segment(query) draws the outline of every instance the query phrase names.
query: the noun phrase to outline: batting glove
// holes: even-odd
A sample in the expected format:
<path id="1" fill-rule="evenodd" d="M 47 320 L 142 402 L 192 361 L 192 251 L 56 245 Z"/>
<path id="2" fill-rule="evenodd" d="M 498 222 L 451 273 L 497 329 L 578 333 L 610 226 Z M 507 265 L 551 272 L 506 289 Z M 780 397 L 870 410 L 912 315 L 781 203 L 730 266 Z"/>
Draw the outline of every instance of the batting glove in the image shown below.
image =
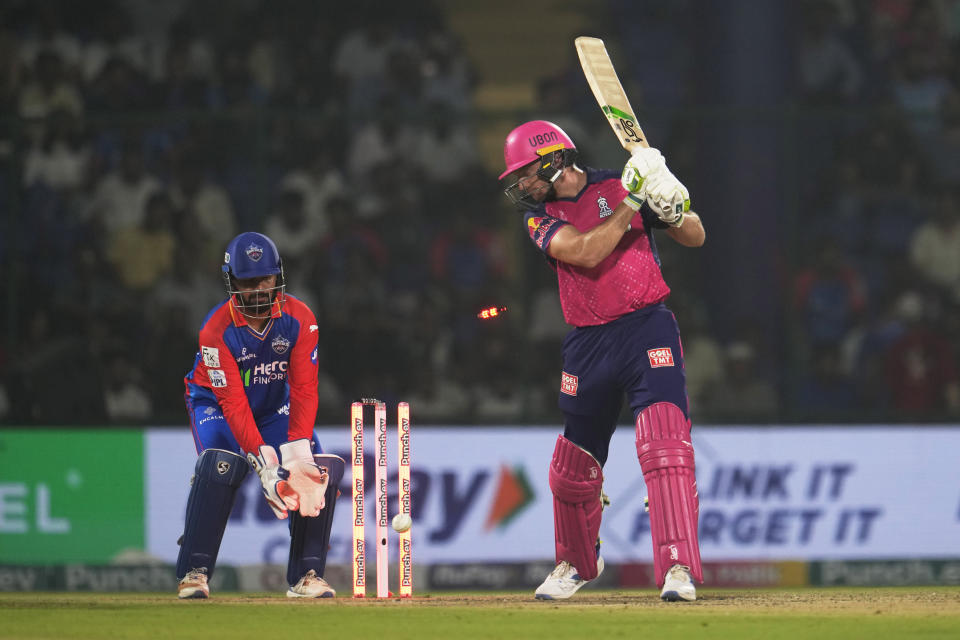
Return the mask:
<path id="1" fill-rule="evenodd" d="M 290 472 L 288 482 L 297 503 L 289 508 L 298 511 L 303 517 L 316 517 L 325 506 L 325 495 L 329 479 L 326 469 L 316 465 L 312 452 L 310 439 L 303 438 L 282 444 L 279 446 L 283 467 Z"/>
<path id="2" fill-rule="evenodd" d="M 678 227 L 682 224 L 685 214 L 690 208 L 690 201 L 689 194 L 685 186 L 664 166 L 658 173 L 650 177 L 646 189 L 646 202 L 658 217 L 662 221 L 671 226 Z"/>
<path id="3" fill-rule="evenodd" d="M 628 191 L 628 195 L 624 202 L 634 210 L 638 210 L 646 198 L 647 184 L 648 179 L 665 167 L 665 161 L 660 151 L 652 147 L 646 147 L 635 151 L 624 167 L 621 177 L 622 186 Z"/>
<path id="4" fill-rule="evenodd" d="M 252 452 L 247 454 L 248 462 L 258 475 L 261 481 L 263 493 L 269 505 L 278 519 L 286 519 L 288 515 L 287 509 L 297 509 L 296 495 L 288 483 L 289 471 L 280 465 L 276 451 L 271 445 L 260 445 L 257 455 Z"/>

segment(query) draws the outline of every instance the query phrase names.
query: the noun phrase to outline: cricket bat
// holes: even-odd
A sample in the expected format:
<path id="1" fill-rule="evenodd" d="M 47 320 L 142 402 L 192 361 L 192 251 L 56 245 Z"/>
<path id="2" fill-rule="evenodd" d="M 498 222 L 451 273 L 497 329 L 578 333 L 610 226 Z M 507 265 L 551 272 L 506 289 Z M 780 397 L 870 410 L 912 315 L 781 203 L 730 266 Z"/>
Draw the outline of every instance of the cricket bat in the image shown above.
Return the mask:
<path id="1" fill-rule="evenodd" d="M 636 147 L 649 147 L 646 137 L 637 122 L 636 117 L 618 77 L 602 39 L 582 36 L 575 39 L 575 44 L 584 74 L 591 89 L 606 118 L 625 149 L 631 153 Z"/>

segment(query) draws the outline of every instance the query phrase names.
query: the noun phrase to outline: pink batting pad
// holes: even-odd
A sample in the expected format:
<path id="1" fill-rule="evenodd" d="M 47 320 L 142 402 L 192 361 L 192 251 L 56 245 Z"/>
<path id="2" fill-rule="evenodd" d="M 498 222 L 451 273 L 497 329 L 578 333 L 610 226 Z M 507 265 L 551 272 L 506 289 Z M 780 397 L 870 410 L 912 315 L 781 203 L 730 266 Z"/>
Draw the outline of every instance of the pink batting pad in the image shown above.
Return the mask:
<path id="1" fill-rule="evenodd" d="M 577 569 L 581 579 L 590 580 L 597 577 L 597 561 L 596 546 L 602 514 L 601 492 L 603 477 L 601 465 L 593 456 L 561 435 L 557 441 L 549 471 L 549 483 L 554 496 L 554 511 L 556 562 L 568 561 Z"/>
<path id="2" fill-rule="evenodd" d="M 695 470 L 694 450 L 690 441 L 690 423 L 680 408 L 671 403 L 657 403 L 643 409 L 637 416 L 636 431 L 636 442 L 638 457 L 647 487 L 654 556 L 654 570 L 659 586 L 663 586 L 665 574 L 672 565 L 681 564 L 689 567 L 692 575 L 698 582 L 703 582 L 697 530 L 699 509 Z"/>

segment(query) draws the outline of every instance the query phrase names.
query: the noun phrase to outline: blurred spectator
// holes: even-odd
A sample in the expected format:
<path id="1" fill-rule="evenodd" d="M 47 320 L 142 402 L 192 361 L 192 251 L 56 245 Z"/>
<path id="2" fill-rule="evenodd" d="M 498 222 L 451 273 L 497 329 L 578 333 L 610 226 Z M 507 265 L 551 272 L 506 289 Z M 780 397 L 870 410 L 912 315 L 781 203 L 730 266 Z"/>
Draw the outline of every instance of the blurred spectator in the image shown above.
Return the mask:
<path id="1" fill-rule="evenodd" d="M 258 85 L 252 73 L 249 57 L 249 45 L 242 41 L 238 40 L 227 43 L 219 52 L 216 91 L 216 100 L 218 105 L 226 108 L 263 106 L 269 102 L 269 94 L 266 88 Z"/>
<path id="2" fill-rule="evenodd" d="M 119 169 L 110 172 L 98 181 L 95 187 L 92 199 L 89 204 L 89 217 L 109 233 L 139 226 L 143 221 L 148 199 L 161 189 L 162 185 L 158 179 L 146 171 L 140 141 L 134 138 L 129 138 L 124 141 L 121 150 Z"/>
<path id="3" fill-rule="evenodd" d="M 210 52 L 196 53 L 197 44 L 189 40 L 184 36 L 178 36 L 171 41 L 166 51 L 164 61 L 165 71 L 154 87 L 158 104 L 170 109 L 189 109 L 210 108 L 214 106 L 214 94 L 209 75 L 203 72 L 204 63 L 196 61 L 197 57 L 204 58 Z"/>
<path id="4" fill-rule="evenodd" d="M 131 227 L 118 230 L 111 237 L 107 255 L 116 270 L 120 283 L 129 289 L 138 292 L 145 292 L 155 286 L 162 276 L 170 272 L 173 266 L 176 240 L 171 230 L 175 228 L 175 211 L 168 195 L 161 191 L 152 195 L 147 202 L 143 225 L 136 227 Z"/>
<path id="5" fill-rule="evenodd" d="M 893 86 L 893 93 L 897 103 L 904 112 L 913 132 L 918 135 L 934 135 L 940 132 L 942 126 L 939 118 L 941 103 L 950 90 L 950 86 L 939 64 L 939 59 L 935 53 L 913 45 L 905 53 L 895 66 L 896 75 Z"/>
<path id="6" fill-rule="evenodd" d="M 336 163 L 333 150 L 325 147 L 326 141 L 321 141 L 312 145 L 306 166 L 294 168 L 281 178 L 280 189 L 299 192 L 303 200 L 303 207 L 312 224 L 325 234 L 329 229 L 329 221 L 326 207 L 329 200 L 335 197 L 347 195 L 344 177 Z"/>
<path id="7" fill-rule="evenodd" d="M 118 55 L 108 58 L 86 91 L 89 111 L 97 113 L 105 113 L 119 115 L 151 106 L 150 84 L 146 76 L 127 59 Z"/>
<path id="8" fill-rule="evenodd" d="M 84 111 L 84 101 L 78 88 L 69 78 L 64 69 L 63 61 L 57 53 L 49 50 L 42 50 L 37 56 L 30 79 L 22 87 L 18 96 L 18 116 L 35 121 L 42 121 L 55 111 L 63 110 L 78 116 Z M 34 140 L 40 140 L 44 131 L 41 126 L 34 125 L 27 130 Z"/>
<path id="9" fill-rule="evenodd" d="M 33 13 L 27 17 L 26 24 L 18 44 L 17 56 L 21 64 L 27 67 L 34 67 L 42 53 L 47 51 L 55 53 L 62 62 L 64 70 L 69 77 L 74 78 L 80 67 L 82 45 L 77 33 L 69 30 L 64 24 L 61 8 L 54 1 L 45 3 L 34 3 L 30 8 Z"/>
<path id="10" fill-rule="evenodd" d="M 188 336 L 192 342 L 206 314 L 217 302 L 226 298 L 225 288 L 219 276 L 220 262 L 198 263 L 195 254 L 190 246 L 182 241 L 178 240 L 174 243 L 172 260 L 169 270 L 161 274 L 149 291 L 145 309 L 150 318 L 162 318 L 165 328 L 173 327 L 179 332 Z"/>
<path id="11" fill-rule="evenodd" d="M 863 283 L 860 276 L 853 267 L 846 262 L 835 243 L 830 239 L 823 239 L 822 243 L 817 246 L 813 264 L 796 275 L 794 305 L 802 320 L 805 335 L 810 342 L 816 345 L 828 344 L 837 345 L 867 306 Z"/>
<path id="12" fill-rule="evenodd" d="M 480 289 L 504 273 L 502 241 L 496 234 L 485 228 L 465 209 L 452 210 L 446 227 L 437 232 L 430 246 L 430 262 L 433 275 L 437 281 L 447 283 L 462 290 Z"/>
<path id="13" fill-rule="evenodd" d="M 82 130 L 82 126 L 75 114 L 58 108 L 48 116 L 43 139 L 32 145 L 25 158 L 23 174 L 23 183 L 26 188 L 38 183 L 60 191 L 74 191 L 85 187 L 89 176 L 91 150 Z"/>
<path id="14" fill-rule="evenodd" d="M 376 184 L 381 177 L 406 161 L 416 147 L 418 137 L 416 129 L 407 121 L 398 119 L 390 104 L 381 104 L 382 108 L 375 117 L 353 135 L 346 153 L 346 159 L 349 179 L 356 184 Z"/>
<path id="15" fill-rule="evenodd" d="M 911 264 L 924 279 L 941 289 L 955 300 L 960 300 L 960 189 L 956 186 L 952 185 L 941 189 L 934 204 L 933 213 L 930 220 L 918 228 L 910 240 L 909 256 Z"/>
<path id="16" fill-rule="evenodd" d="M 92 84 L 105 80 L 115 90 L 128 94 L 135 90 L 135 85 L 125 86 L 121 80 L 116 78 L 108 79 L 112 73 L 121 73 L 125 76 L 143 83 L 159 75 L 162 59 L 160 50 L 141 32 L 135 31 L 129 15 L 122 4 L 112 3 L 109 8 L 97 12 L 97 19 L 91 21 L 91 25 L 97 30 L 85 41 L 82 52 L 82 76 L 85 83 Z M 108 101 L 111 96 L 103 95 Z"/>
<path id="17" fill-rule="evenodd" d="M 232 204 L 226 190 L 211 180 L 207 175 L 207 168 L 194 150 L 186 150 L 175 168 L 174 180 L 170 187 L 170 194 L 174 207 L 190 220 L 198 236 L 203 253 L 203 260 L 221 258 L 224 249 L 229 241 L 236 233 L 236 223 Z"/>
<path id="18" fill-rule="evenodd" d="M 814 349 L 812 356 L 811 371 L 800 379 L 795 398 L 796 405 L 805 418 L 813 420 L 828 418 L 854 418 L 853 410 L 857 405 L 857 397 L 854 386 L 845 373 L 842 364 L 842 350 L 836 346 L 822 346 Z"/>
<path id="19" fill-rule="evenodd" d="M 891 402 L 891 407 L 901 418 L 921 420 L 954 415 L 960 411 L 960 383 L 953 349 L 946 336 L 931 319 L 927 303 L 921 295 L 915 292 L 905 292 L 898 302 L 898 309 L 905 324 L 905 331 L 889 348 L 885 354 L 884 367 L 886 390 Z"/>
<path id="20" fill-rule="evenodd" d="M 440 105 L 434 102 L 429 108 L 428 124 L 419 130 L 412 151 L 425 178 L 431 183 L 450 184 L 461 182 L 466 178 L 468 171 L 477 169 L 479 162 L 476 150 L 477 146 L 473 135 L 466 125 L 452 113 L 446 110 Z"/>
<path id="21" fill-rule="evenodd" d="M 374 106 L 381 103 L 381 93 L 389 60 L 393 50 L 398 44 L 397 33 L 388 27 L 387 16 L 375 9 L 358 26 L 343 35 L 333 54 L 332 69 L 344 88 L 347 98 L 346 112 L 350 118 L 363 121 L 373 114 Z"/>
<path id="22" fill-rule="evenodd" d="M 125 355 L 117 354 L 110 361 L 105 375 L 104 401 L 107 417 L 112 422 L 137 422 L 142 421 L 150 417 L 152 413 L 152 405 L 149 395 L 145 390 L 142 381 L 142 374 L 130 361 Z"/>
<path id="23" fill-rule="evenodd" d="M 456 421 L 469 413 L 472 406 L 470 395 L 452 372 L 448 374 L 437 373 L 428 363 L 419 363 L 414 360 L 408 381 L 415 381 L 415 384 L 410 384 L 406 397 L 416 412 L 418 421 L 438 423 Z"/>
<path id="24" fill-rule="evenodd" d="M 691 308 L 684 309 L 674 302 L 683 335 L 683 357 L 690 411 L 695 420 L 702 417 L 702 406 L 705 402 L 709 408 L 709 400 L 705 400 L 713 387 L 724 375 L 724 356 L 722 347 L 717 340 L 710 332 L 710 327 L 707 322 L 705 311 Z"/>
<path id="25" fill-rule="evenodd" d="M 274 210 L 265 220 L 265 232 L 283 251 L 286 273 L 298 274 L 305 269 L 304 262 L 313 258 L 318 251 L 325 231 L 324 219 L 308 215 L 304 203 L 304 198 L 301 192 L 290 188 L 285 188 L 279 193 L 277 205 Z"/>
<path id="26" fill-rule="evenodd" d="M 455 36 L 450 33 L 436 32 L 431 34 L 424 44 L 425 48 L 420 66 L 423 79 L 422 99 L 424 103 L 440 105 L 443 109 L 460 118 L 473 107 L 471 101 L 473 86 L 475 82 L 475 74 L 468 59 L 464 54 Z"/>
<path id="27" fill-rule="evenodd" d="M 777 415 L 779 407 L 778 392 L 768 379 L 759 375 L 756 362 L 756 352 L 753 346 L 746 342 L 737 341 L 730 344 L 724 349 L 724 375 L 702 393 L 702 416 L 711 421 L 726 422 L 740 420 L 751 422 L 759 422 L 772 421 Z"/>
<path id="28" fill-rule="evenodd" d="M 801 92 L 806 102 L 816 104 L 828 104 L 855 101 L 861 91 L 862 75 L 860 65 L 848 46 L 837 34 L 837 16 L 834 4 L 826 0 L 811 0 L 803 4 L 803 13 L 801 17 L 801 35 L 797 56 Z"/>

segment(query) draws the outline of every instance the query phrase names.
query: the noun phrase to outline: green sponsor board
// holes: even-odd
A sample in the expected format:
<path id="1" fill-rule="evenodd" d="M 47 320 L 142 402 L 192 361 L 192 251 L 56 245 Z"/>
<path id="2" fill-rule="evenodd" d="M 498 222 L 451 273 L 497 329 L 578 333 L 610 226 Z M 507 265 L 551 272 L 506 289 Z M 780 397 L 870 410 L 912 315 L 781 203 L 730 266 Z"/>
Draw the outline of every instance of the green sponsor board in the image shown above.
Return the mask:
<path id="1" fill-rule="evenodd" d="M 0 430 L 0 564 L 47 565 L 69 563 L 103 563 L 112 561 L 120 551 L 144 549 L 144 504 L 143 437 L 141 430 L 94 430 L 76 428 L 67 430 Z"/>

